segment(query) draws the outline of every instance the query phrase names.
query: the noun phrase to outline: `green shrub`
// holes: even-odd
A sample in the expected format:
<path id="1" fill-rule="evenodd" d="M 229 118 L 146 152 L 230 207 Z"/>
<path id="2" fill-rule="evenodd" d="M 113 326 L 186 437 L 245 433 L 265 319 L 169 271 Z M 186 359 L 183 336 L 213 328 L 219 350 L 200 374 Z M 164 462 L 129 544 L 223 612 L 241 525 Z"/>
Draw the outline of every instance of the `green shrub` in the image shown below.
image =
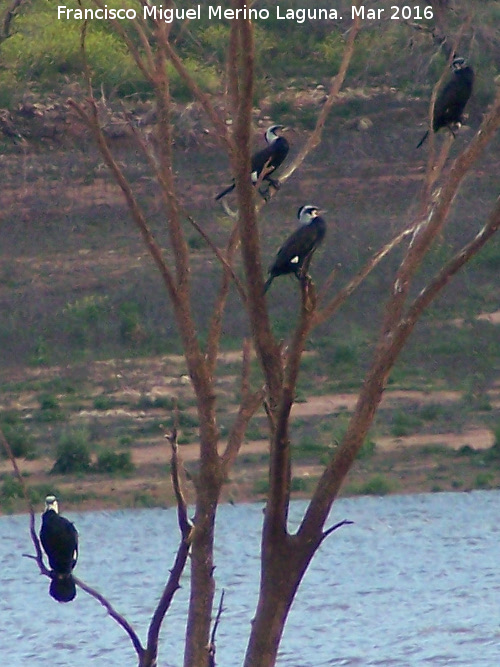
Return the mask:
<path id="1" fill-rule="evenodd" d="M 59 402 L 56 397 L 51 394 L 43 394 L 38 397 L 39 404 L 41 410 L 56 410 L 60 408 Z"/>
<path id="2" fill-rule="evenodd" d="M 10 475 L 4 479 L 1 490 L 0 494 L 2 499 L 6 499 L 23 498 L 23 492 L 22 487 L 20 483 L 13 475 Z"/>
<path id="3" fill-rule="evenodd" d="M 93 406 L 95 410 L 101 410 L 103 411 L 111 409 L 115 404 L 115 402 L 113 398 L 107 395 L 101 395 L 95 397 L 93 402 Z"/>
<path id="4" fill-rule="evenodd" d="M 393 490 L 392 484 L 386 478 L 381 475 L 376 475 L 364 484 L 359 487 L 358 493 L 362 495 L 377 495 L 381 496 L 385 495 L 389 493 Z"/>
<path id="5" fill-rule="evenodd" d="M 477 474 L 474 483 L 474 488 L 479 489 L 488 489 L 492 488 L 492 484 L 494 479 L 494 474 L 487 472 L 482 472 Z"/>
<path id="6" fill-rule="evenodd" d="M 128 301 L 121 304 L 118 311 L 120 320 L 119 327 L 121 340 L 125 343 L 131 343 L 136 344 L 142 341 L 145 337 L 145 332 L 141 320 L 141 315 L 139 307 L 137 303 Z"/>
<path id="7" fill-rule="evenodd" d="M 52 484 L 44 483 L 34 485 L 28 487 L 28 494 L 31 501 L 34 504 L 42 503 L 48 495 L 55 495 L 56 497 L 60 497 L 60 494 L 57 488 L 55 488 Z"/>
<path id="8" fill-rule="evenodd" d="M 374 455 L 376 450 L 376 443 L 372 439 L 366 438 L 358 453 L 357 458 L 362 459 L 368 458 Z"/>
<path id="9" fill-rule="evenodd" d="M 444 411 L 443 406 L 439 404 L 435 403 L 431 403 L 426 405 L 421 408 L 419 413 L 421 418 L 426 421 L 432 421 L 443 415 Z"/>
<path id="10" fill-rule="evenodd" d="M 61 437 L 56 449 L 56 459 L 51 471 L 51 473 L 58 474 L 66 474 L 71 473 L 86 472 L 90 469 L 91 459 L 88 430 L 81 428 L 67 431 Z"/>
<path id="11" fill-rule="evenodd" d="M 116 452 L 112 450 L 103 450 L 98 456 L 94 469 L 100 473 L 126 473 L 134 471 L 134 465 L 131 458 L 131 454 L 129 451 L 123 452 Z"/>
<path id="12" fill-rule="evenodd" d="M 391 434 L 395 437 L 400 437 L 408 435 L 415 432 L 421 424 L 421 420 L 417 417 L 404 411 L 396 411 L 392 419 Z"/>
<path id="13" fill-rule="evenodd" d="M 269 488 L 269 481 L 267 477 L 259 479 L 258 479 L 254 481 L 253 488 L 253 493 L 261 495 L 261 494 L 265 494 L 268 492 Z"/>
<path id="14" fill-rule="evenodd" d="M 296 477 L 292 477 L 290 488 L 292 492 L 306 492 L 310 491 L 315 480 L 310 478 Z"/>
<path id="15" fill-rule="evenodd" d="M 24 458 L 31 459 L 35 457 L 36 449 L 31 436 L 23 424 L 17 424 L 13 425 L 9 424 L 4 424 L 2 429 L 6 439 L 9 444 L 15 458 Z M 3 448 L 1 449 L 0 455 L 4 455 Z"/>

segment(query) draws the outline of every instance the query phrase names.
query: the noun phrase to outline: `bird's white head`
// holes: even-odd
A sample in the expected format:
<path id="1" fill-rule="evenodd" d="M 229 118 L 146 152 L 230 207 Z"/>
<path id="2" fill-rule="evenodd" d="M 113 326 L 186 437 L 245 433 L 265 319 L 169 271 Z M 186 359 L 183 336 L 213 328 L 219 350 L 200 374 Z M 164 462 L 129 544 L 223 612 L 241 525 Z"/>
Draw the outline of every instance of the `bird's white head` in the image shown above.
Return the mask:
<path id="1" fill-rule="evenodd" d="M 466 62 L 464 58 L 462 57 L 455 57 L 452 62 L 451 67 L 451 69 L 455 72 L 460 70 L 466 66 Z"/>
<path id="2" fill-rule="evenodd" d="M 45 499 L 45 511 L 54 510 L 57 514 L 58 512 L 58 503 L 57 498 L 53 495 L 48 495 Z"/>
<path id="3" fill-rule="evenodd" d="M 280 135 L 278 133 L 285 130 L 284 125 L 273 125 L 269 127 L 266 131 L 265 135 L 265 139 L 268 144 L 272 143 L 278 139 Z"/>
<path id="4" fill-rule="evenodd" d="M 304 205 L 298 209 L 297 216 L 301 224 L 309 224 L 314 218 L 318 217 L 321 211 L 316 206 L 312 205 Z"/>

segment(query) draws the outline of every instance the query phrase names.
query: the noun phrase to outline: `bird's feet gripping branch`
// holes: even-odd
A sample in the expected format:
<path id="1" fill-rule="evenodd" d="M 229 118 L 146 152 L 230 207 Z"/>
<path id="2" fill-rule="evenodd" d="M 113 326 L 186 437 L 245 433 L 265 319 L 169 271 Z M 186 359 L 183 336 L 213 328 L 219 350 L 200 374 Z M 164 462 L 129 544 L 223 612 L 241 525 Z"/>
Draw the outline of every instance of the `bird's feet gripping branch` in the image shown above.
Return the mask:
<path id="1" fill-rule="evenodd" d="M 451 65 L 452 72 L 452 76 L 446 84 L 439 92 L 436 98 L 433 113 L 432 129 L 434 133 L 438 132 L 442 127 L 448 128 L 455 138 L 455 129 L 461 126 L 462 120 L 462 115 L 466 105 L 472 93 L 474 81 L 474 70 L 468 65 L 463 57 L 455 57 Z M 418 148 L 424 143 L 428 136 L 430 130 L 427 130 L 416 147 Z"/>
<path id="2" fill-rule="evenodd" d="M 287 156 L 289 151 L 289 144 L 286 138 L 282 134 L 288 129 L 281 125 L 272 125 L 267 130 L 265 134 L 265 138 L 267 146 L 253 155 L 251 161 L 251 173 L 252 183 L 257 186 L 259 192 L 266 202 L 270 199 L 269 189 L 271 185 L 277 191 L 280 187 L 279 181 L 270 177 L 281 165 Z M 216 195 L 215 200 L 218 201 L 234 190 L 235 185 L 234 178 L 232 184 L 227 187 Z"/>

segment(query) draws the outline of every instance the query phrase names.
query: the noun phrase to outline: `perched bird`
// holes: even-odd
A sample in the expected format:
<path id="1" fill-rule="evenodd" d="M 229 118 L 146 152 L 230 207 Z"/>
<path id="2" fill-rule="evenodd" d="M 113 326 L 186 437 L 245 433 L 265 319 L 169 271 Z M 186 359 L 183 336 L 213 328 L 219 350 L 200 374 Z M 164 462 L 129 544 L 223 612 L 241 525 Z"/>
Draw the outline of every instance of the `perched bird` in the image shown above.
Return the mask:
<path id="1" fill-rule="evenodd" d="M 58 503 L 55 496 L 50 495 L 45 498 L 45 509 L 42 515 L 42 524 L 40 532 L 40 540 L 48 558 L 51 571 L 51 582 L 49 592 L 54 599 L 60 602 L 70 602 L 76 595 L 76 588 L 72 573 L 78 559 L 78 533 L 72 522 L 58 514 Z"/>
<path id="2" fill-rule="evenodd" d="M 472 68 L 466 64 L 465 58 L 455 57 L 451 65 L 452 73 L 452 77 L 437 95 L 436 101 L 434 107 L 432 128 L 435 133 L 442 127 L 448 127 L 455 137 L 452 126 L 461 124 L 463 111 L 471 95 L 474 82 L 474 72 Z M 426 131 L 422 138 L 417 146 L 418 149 L 427 138 L 429 131 Z"/>
<path id="3" fill-rule="evenodd" d="M 274 278 L 281 275 L 293 273 L 301 281 L 304 272 L 307 268 L 313 253 L 323 240 L 326 232 L 326 224 L 323 218 L 319 215 L 321 211 L 316 206 L 310 205 L 303 205 L 298 211 L 297 215 L 300 225 L 280 248 L 273 263 L 269 269 L 269 276 L 264 287 L 264 293 L 268 290 Z"/>
<path id="4" fill-rule="evenodd" d="M 270 177 L 282 163 L 285 159 L 289 150 L 289 144 L 285 137 L 279 135 L 278 131 L 286 131 L 283 125 L 272 125 L 267 130 L 265 134 L 265 138 L 268 145 L 263 149 L 253 155 L 251 161 L 251 175 L 254 186 L 258 181 L 262 171 L 265 170 L 265 174 L 262 179 L 262 182 L 267 181 L 268 185 L 272 185 L 275 189 L 279 189 L 279 183 Z M 234 178 L 232 184 L 219 193 L 215 198 L 216 202 L 235 189 Z M 264 195 L 264 199 L 268 198 Z"/>

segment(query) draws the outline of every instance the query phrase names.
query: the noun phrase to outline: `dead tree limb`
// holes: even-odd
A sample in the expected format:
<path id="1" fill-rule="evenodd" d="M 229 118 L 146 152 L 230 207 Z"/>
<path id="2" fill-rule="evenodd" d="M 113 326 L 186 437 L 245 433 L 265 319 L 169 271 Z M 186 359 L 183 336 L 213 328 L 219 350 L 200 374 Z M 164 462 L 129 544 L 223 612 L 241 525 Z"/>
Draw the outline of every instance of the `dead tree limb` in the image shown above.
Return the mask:
<path id="1" fill-rule="evenodd" d="M 50 578 L 51 574 L 49 569 L 45 566 L 40 541 L 36 532 L 34 507 L 29 494 L 24 477 L 22 475 L 9 443 L 2 430 L 0 428 L 0 441 L 11 463 L 16 477 L 22 490 L 23 496 L 29 511 L 30 519 L 30 534 L 36 553 L 35 559 L 40 570 L 40 573 Z"/>
<path id="2" fill-rule="evenodd" d="M 327 100 L 320 111 L 315 128 L 294 160 L 281 174 L 280 181 L 284 182 L 300 167 L 310 152 L 318 146 L 321 140 L 322 132 L 328 116 L 335 102 L 338 100 L 339 94 L 343 84 L 354 52 L 355 42 L 361 26 L 361 20 L 357 15 L 349 32 L 338 73 L 331 80 Z"/>
<path id="3" fill-rule="evenodd" d="M 172 449 L 171 464 L 171 477 L 177 504 L 178 522 L 181 535 L 181 539 L 175 560 L 163 592 L 151 620 L 148 632 L 147 645 L 138 667 L 151 667 L 156 665 L 159 635 L 162 624 L 176 591 L 180 588 L 180 578 L 184 570 L 190 549 L 193 526 L 187 516 L 187 506 L 181 483 L 179 471 L 182 464 L 179 457 L 177 440 L 178 424 L 178 411 L 176 405 L 174 419 L 174 425 L 171 433 L 168 437 Z"/>
<path id="4" fill-rule="evenodd" d="M 0 41 L 0 43 L 5 40 L 9 38 L 11 33 L 11 26 L 12 22 L 17 15 L 18 11 L 25 0 L 13 0 L 5 12 L 3 20 L 2 29 L 2 35 Z"/>
<path id="5" fill-rule="evenodd" d="M 216 665 L 215 659 L 216 651 L 216 635 L 218 627 L 222 614 L 224 610 L 223 604 L 225 592 L 223 588 L 221 595 L 220 601 L 211 636 L 209 651 L 209 667 L 215 667 Z"/>
<path id="6" fill-rule="evenodd" d="M 36 552 L 36 556 L 26 555 L 30 558 L 33 558 L 37 563 L 41 574 L 51 578 L 51 572 L 44 564 L 40 541 L 36 532 L 34 509 L 24 479 L 18 466 L 9 443 L 5 437 L 4 433 L 0 429 L 0 441 L 10 460 L 17 478 L 21 486 L 24 498 L 28 507 L 30 516 L 30 534 Z M 138 637 L 132 627 L 124 617 L 116 611 L 109 601 L 97 591 L 73 575 L 74 581 L 79 587 L 97 600 L 105 607 L 112 618 L 117 621 L 122 628 L 127 632 L 139 657 L 140 659 L 144 650 Z"/>

